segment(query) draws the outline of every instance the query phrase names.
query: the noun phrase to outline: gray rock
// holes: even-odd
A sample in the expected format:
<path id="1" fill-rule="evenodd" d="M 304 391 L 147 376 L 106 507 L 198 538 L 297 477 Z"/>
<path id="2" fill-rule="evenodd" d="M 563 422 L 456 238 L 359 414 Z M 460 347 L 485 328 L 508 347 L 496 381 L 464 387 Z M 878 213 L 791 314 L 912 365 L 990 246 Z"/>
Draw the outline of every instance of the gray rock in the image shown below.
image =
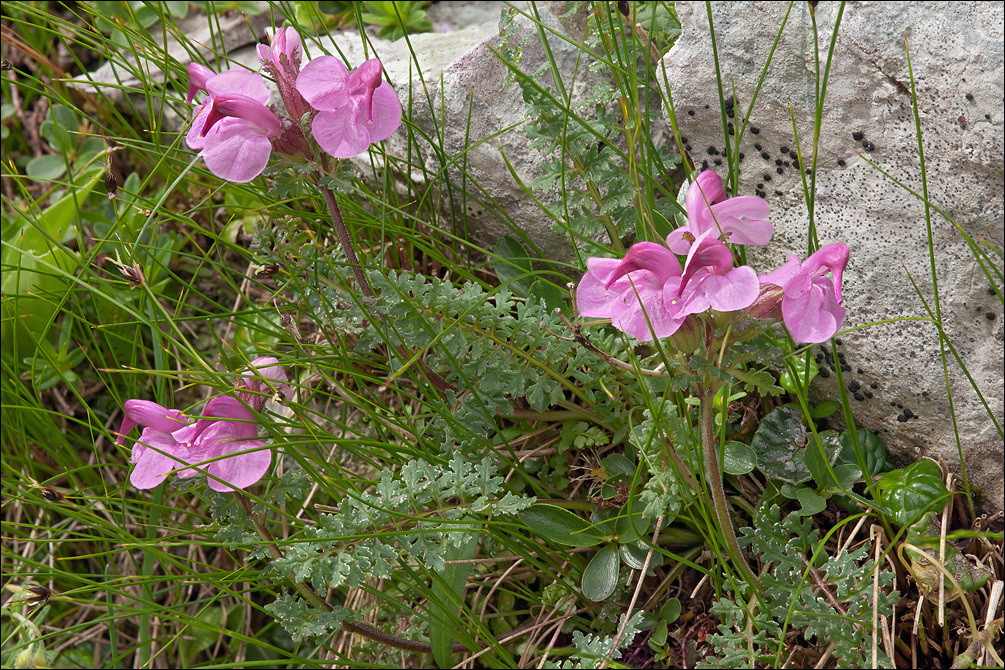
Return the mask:
<path id="1" fill-rule="evenodd" d="M 940 354 L 939 335 L 910 281 L 912 277 L 931 308 L 935 310 L 924 205 L 893 179 L 921 194 L 922 185 L 904 35 L 909 43 L 924 142 L 929 199 L 973 239 L 985 238 L 1000 246 L 1005 242 L 1003 204 L 1003 6 L 999 3 L 851 3 L 844 10 L 826 91 L 816 165 L 815 222 L 820 245 L 844 240 L 852 249 L 843 289 L 849 315 L 844 328 L 866 327 L 841 336 L 849 370 L 843 373 L 846 385 L 856 380 L 874 396 L 852 401 L 858 425 L 875 430 L 900 463 L 923 455 L 945 460 L 959 474 L 959 458 Z M 983 490 L 990 510 L 1003 510 L 1003 444 L 998 427 L 1005 423 L 1002 308 L 960 231 L 932 209 L 932 237 L 944 332 L 974 379 L 973 386 L 947 350 L 950 388 L 963 457 L 971 484 Z M 759 272 L 775 268 L 788 252 L 806 257 L 808 218 L 800 176 L 788 151 L 796 150 L 790 111 L 794 115 L 803 159 L 810 162 L 816 94 L 813 31 L 806 2 L 793 6 L 742 137 L 739 192 L 750 194 L 760 187 L 771 205 L 776 234 L 769 248 L 747 251 Z M 700 168 L 709 147 L 725 148 L 708 23 L 703 4 L 677 3 L 684 34 L 663 60 L 678 122 Z M 717 3 L 712 8 L 724 85 L 735 85 L 738 133 L 789 5 L 782 3 Z M 821 72 L 825 66 L 838 3 L 822 3 L 816 8 Z M 834 375 L 823 381 L 830 395 L 836 394 Z"/>

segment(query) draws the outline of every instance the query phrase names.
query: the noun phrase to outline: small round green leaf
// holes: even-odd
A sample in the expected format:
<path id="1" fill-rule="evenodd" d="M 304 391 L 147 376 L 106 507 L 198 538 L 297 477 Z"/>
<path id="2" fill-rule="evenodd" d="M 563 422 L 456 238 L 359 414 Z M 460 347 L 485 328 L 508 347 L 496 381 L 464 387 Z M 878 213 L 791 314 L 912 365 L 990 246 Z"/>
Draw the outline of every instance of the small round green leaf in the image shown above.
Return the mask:
<path id="1" fill-rule="evenodd" d="M 614 591 L 617 584 L 620 564 L 618 548 L 612 544 L 608 544 L 601 549 L 591 560 L 584 571 L 582 576 L 581 587 L 583 595 L 592 601 L 599 602 L 607 599 Z"/>
<path id="2" fill-rule="evenodd" d="M 746 474 L 752 471 L 757 465 L 757 459 L 753 448 L 746 444 L 735 441 L 726 441 L 722 467 L 727 474 L 737 476 Z"/>
<path id="3" fill-rule="evenodd" d="M 550 541 L 568 546 L 583 547 L 594 546 L 604 541 L 603 536 L 600 531 L 588 522 L 570 511 L 553 505 L 543 504 L 535 504 L 520 513 L 519 517 L 525 524 L 539 535 Z"/>

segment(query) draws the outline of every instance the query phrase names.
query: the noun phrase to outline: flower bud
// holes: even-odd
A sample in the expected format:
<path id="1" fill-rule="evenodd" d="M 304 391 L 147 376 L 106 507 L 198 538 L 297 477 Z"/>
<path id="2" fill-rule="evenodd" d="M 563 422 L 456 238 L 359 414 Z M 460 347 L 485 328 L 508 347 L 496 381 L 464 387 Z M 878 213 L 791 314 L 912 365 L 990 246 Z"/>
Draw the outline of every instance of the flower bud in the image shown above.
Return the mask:
<path id="1" fill-rule="evenodd" d="M 785 296 L 785 292 L 782 287 L 772 284 L 762 284 L 759 295 L 751 305 L 744 310 L 749 316 L 755 319 L 759 319 L 782 320 L 782 301 Z"/>

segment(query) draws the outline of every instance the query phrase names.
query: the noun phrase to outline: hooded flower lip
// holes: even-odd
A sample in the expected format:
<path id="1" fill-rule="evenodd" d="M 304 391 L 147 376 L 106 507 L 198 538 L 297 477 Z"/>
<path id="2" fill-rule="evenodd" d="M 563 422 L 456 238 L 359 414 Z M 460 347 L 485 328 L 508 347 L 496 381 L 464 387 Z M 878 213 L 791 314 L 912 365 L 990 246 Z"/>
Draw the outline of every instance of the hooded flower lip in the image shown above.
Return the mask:
<path id="1" fill-rule="evenodd" d="M 795 340 L 806 343 L 817 343 L 829 340 L 840 328 L 847 313 L 842 304 L 841 286 L 844 269 L 848 261 L 850 250 L 846 244 L 836 243 L 822 247 L 804 261 L 793 255 L 789 255 L 786 262 L 775 271 L 760 275 L 761 285 L 775 285 L 784 290 L 781 306 L 782 316 L 786 326 Z M 829 271 L 831 279 L 824 277 Z"/>
<path id="2" fill-rule="evenodd" d="M 707 170 L 700 173 L 691 184 L 685 198 L 685 202 L 688 224 L 671 232 L 667 239 L 667 245 L 677 254 L 687 254 L 695 240 L 705 232 L 714 231 L 716 238 L 721 237 L 732 244 L 757 245 L 762 246 L 768 244 L 773 233 L 773 226 L 766 219 L 771 207 L 762 199 L 754 196 L 740 196 L 728 199 L 721 180 L 713 170 Z"/>
<path id="3" fill-rule="evenodd" d="M 382 77 L 382 67 L 379 60 L 372 58 L 350 73 L 341 61 L 331 56 L 322 56 L 308 62 L 297 78 L 296 87 L 300 93 L 318 112 L 312 123 L 312 131 L 315 139 L 324 150 L 335 158 L 348 158 L 364 152 L 371 144 L 388 138 L 400 126 L 402 115 L 401 105 L 393 89 Z"/>

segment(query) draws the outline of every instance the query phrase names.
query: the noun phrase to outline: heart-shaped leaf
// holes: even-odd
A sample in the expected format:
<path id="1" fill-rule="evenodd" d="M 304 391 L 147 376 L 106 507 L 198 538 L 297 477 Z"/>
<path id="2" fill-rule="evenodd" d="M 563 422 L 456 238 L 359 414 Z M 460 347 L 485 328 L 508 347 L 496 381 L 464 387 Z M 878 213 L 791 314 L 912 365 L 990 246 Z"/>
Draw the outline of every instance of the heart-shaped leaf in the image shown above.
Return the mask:
<path id="1" fill-rule="evenodd" d="M 928 511 L 945 504 L 950 494 L 943 483 L 941 469 L 932 460 L 922 459 L 906 467 L 886 473 L 877 483 L 879 490 L 878 501 L 890 509 L 892 520 L 900 526 L 908 525 Z"/>

